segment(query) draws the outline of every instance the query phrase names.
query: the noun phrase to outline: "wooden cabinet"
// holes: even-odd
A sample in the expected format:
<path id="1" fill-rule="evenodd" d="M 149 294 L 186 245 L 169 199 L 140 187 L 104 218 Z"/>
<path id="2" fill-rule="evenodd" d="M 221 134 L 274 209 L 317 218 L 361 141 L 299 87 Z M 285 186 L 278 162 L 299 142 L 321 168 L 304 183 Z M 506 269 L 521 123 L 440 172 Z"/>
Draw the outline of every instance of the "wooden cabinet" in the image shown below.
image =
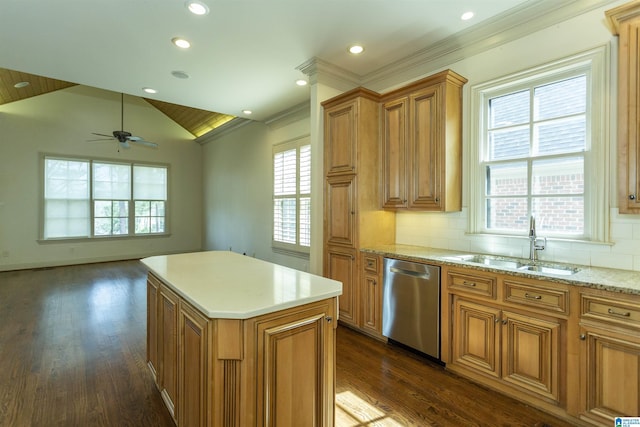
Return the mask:
<path id="1" fill-rule="evenodd" d="M 362 267 L 360 297 L 359 300 L 361 307 L 361 312 L 360 327 L 363 331 L 372 336 L 379 339 L 384 339 L 382 332 L 382 257 L 373 254 L 361 252 Z"/>
<path id="2" fill-rule="evenodd" d="M 618 142 L 617 154 L 618 180 L 618 205 L 620 213 L 640 213 L 640 79 L 640 3 L 634 1 L 607 11 L 606 15 L 615 34 L 619 36 L 618 69 Z"/>
<path id="3" fill-rule="evenodd" d="M 174 420 L 178 420 L 178 409 L 176 405 L 177 401 L 178 387 L 178 325 L 179 299 L 177 295 L 165 286 L 161 285 L 159 289 L 159 299 L 158 336 L 157 343 L 158 347 L 159 365 L 160 369 L 158 378 L 159 380 L 158 384 L 162 397 Z"/>
<path id="4" fill-rule="evenodd" d="M 581 408 L 580 418 L 596 425 L 609 426 L 614 424 L 615 417 L 624 416 L 637 416 L 640 412 L 640 391 L 638 387 L 640 383 L 640 297 L 627 295 L 623 298 L 616 294 L 601 292 L 583 292 L 580 298 L 581 305 L 580 336 L 581 343 L 580 356 Z"/>
<path id="5" fill-rule="evenodd" d="M 392 212 L 385 212 L 380 209 L 379 176 L 380 163 L 379 148 L 379 95 L 363 88 L 359 88 L 324 102 L 324 195 L 323 275 L 343 283 L 343 292 L 339 299 L 340 321 L 350 326 L 359 327 L 360 321 L 359 303 L 360 273 L 358 250 L 363 246 L 394 243 L 395 239 L 395 218 Z"/>
<path id="6" fill-rule="evenodd" d="M 383 192 L 382 207 L 392 209 L 403 208 L 434 211 L 457 211 L 461 209 L 462 191 L 462 119 L 462 87 L 468 80 L 450 70 L 447 70 L 416 82 L 408 86 L 384 95 L 382 99 L 382 182 Z"/>
<path id="7" fill-rule="evenodd" d="M 149 274 L 147 291 L 148 297 L 147 361 L 165 403 L 179 427 L 236 426 L 276 427 L 283 426 L 321 426 L 332 427 L 334 422 L 336 298 L 331 298 L 247 319 L 210 319 L 154 276 Z"/>
<path id="8" fill-rule="evenodd" d="M 451 311 L 446 315 L 449 319 L 444 325 L 443 334 L 449 335 L 443 341 L 443 359 L 452 370 L 533 404 L 556 411 L 564 405 L 565 361 L 566 347 L 562 341 L 567 329 L 567 313 L 568 290 L 566 286 L 487 273 L 480 273 L 475 270 L 460 268 L 444 268 L 443 274 L 445 290 L 443 298 L 443 307 L 449 306 Z"/>

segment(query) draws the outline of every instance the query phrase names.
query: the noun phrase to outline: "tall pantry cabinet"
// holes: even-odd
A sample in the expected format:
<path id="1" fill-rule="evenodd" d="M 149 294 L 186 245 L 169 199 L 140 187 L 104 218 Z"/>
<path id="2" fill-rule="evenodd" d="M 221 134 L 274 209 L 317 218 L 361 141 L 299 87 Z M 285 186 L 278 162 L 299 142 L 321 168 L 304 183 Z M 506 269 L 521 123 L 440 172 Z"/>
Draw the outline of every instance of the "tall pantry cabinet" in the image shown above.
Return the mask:
<path id="1" fill-rule="evenodd" d="M 380 209 L 379 176 L 380 165 L 379 140 L 379 94 L 363 88 L 357 88 L 324 102 L 324 192 L 324 276 L 343 282 L 343 292 L 339 299 L 339 318 L 343 323 L 360 328 L 362 321 L 359 248 L 369 246 L 395 242 L 395 214 Z"/>

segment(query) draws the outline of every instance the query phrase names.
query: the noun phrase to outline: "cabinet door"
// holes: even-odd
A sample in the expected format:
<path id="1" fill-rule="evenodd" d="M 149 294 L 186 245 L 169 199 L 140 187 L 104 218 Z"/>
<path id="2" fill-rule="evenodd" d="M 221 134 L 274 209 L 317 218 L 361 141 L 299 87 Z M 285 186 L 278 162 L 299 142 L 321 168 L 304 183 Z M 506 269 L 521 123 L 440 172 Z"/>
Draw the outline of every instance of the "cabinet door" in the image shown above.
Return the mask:
<path id="1" fill-rule="evenodd" d="M 410 95 L 409 100 L 409 125 L 410 133 L 408 158 L 410 162 L 408 166 L 409 180 L 409 208 L 436 210 L 441 210 L 441 187 L 444 179 L 442 167 L 444 132 L 441 119 L 444 102 L 442 91 L 442 85 L 438 84 L 424 89 Z"/>
<path id="2" fill-rule="evenodd" d="M 325 174 L 328 175 L 356 172 L 357 134 L 357 109 L 358 105 L 357 100 L 352 100 L 325 110 L 325 145 L 324 149 L 325 153 Z"/>
<path id="3" fill-rule="evenodd" d="M 453 316 L 452 350 L 453 362 L 490 375 L 496 377 L 500 377 L 500 336 L 500 310 L 477 303 L 454 297 Z"/>
<path id="4" fill-rule="evenodd" d="M 319 307 L 258 324 L 256 329 L 259 348 L 256 363 L 258 374 L 258 409 L 257 426 L 274 427 L 321 426 L 333 426 L 334 371 L 330 368 L 334 362 L 335 352 L 334 323 L 330 314 L 333 309 L 324 310 Z"/>
<path id="5" fill-rule="evenodd" d="M 618 105 L 618 164 L 619 186 L 619 209 L 621 213 L 640 213 L 640 140 L 640 120 L 638 115 L 640 110 L 640 86 L 638 78 L 640 74 L 640 66 L 638 62 L 640 58 L 640 20 L 634 19 L 621 23 L 619 28 Z M 630 3 L 633 10 L 639 7 Z M 634 16 L 633 12 L 628 16 Z"/>
<path id="6" fill-rule="evenodd" d="M 159 367 L 158 352 L 158 296 L 160 284 L 158 280 L 149 274 L 147 281 L 147 362 L 157 386 L 158 384 L 158 375 L 157 371 Z"/>
<path id="7" fill-rule="evenodd" d="M 629 332 L 629 334 L 584 325 L 581 329 L 582 346 L 580 352 L 583 389 L 585 394 L 583 398 L 583 412 L 580 417 L 605 425 L 614 425 L 614 417 L 627 416 L 638 416 L 640 412 L 640 334 Z"/>
<path id="8" fill-rule="evenodd" d="M 356 242 L 355 231 L 355 218 L 356 214 L 355 209 L 355 184 L 356 178 L 353 174 L 344 176 L 335 176 L 327 178 L 326 188 L 325 213 L 324 226 L 326 243 L 330 245 L 342 245 L 350 247 L 355 247 Z"/>
<path id="9" fill-rule="evenodd" d="M 178 408 L 176 407 L 178 382 L 177 376 L 178 362 L 177 358 L 178 354 L 177 346 L 178 342 L 178 296 L 164 286 L 160 286 L 160 319 L 161 335 L 160 340 L 161 344 L 160 353 L 160 384 L 161 394 L 173 418 L 177 420 L 178 412 Z"/>
<path id="10" fill-rule="evenodd" d="M 203 427 L 207 425 L 207 386 L 208 382 L 207 367 L 208 356 L 207 349 L 207 340 L 208 320 L 184 302 L 181 302 L 179 316 L 180 343 L 179 347 L 180 351 L 178 363 L 179 393 L 179 420 L 178 425 L 186 427 Z"/>
<path id="11" fill-rule="evenodd" d="M 502 379 L 511 384 L 555 401 L 559 401 L 559 371 L 560 337 L 561 325 L 556 321 L 548 321 L 508 312 L 502 312 L 502 319 L 503 328 L 502 333 L 503 346 L 502 369 Z"/>
<path id="12" fill-rule="evenodd" d="M 371 334 L 378 336 L 382 336 L 382 324 L 381 313 L 382 309 L 381 304 L 382 295 L 381 290 L 382 282 L 381 284 L 377 275 L 366 274 L 363 278 L 362 301 L 362 328 Z"/>
<path id="13" fill-rule="evenodd" d="M 326 252 L 325 267 L 325 276 L 343 283 L 342 293 L 339 297 L 339 318 L 342 322 L 356 326 L 358 317 L 357 308 L 357 304 L 358 298 L 356 286 L 357 280 L 355 253 L 355 249 L 348 249 L 329 247 Z"/>
<path id="14" fill-rule="evenodd" d="M 398 99 L 384 103 L 382 107 L 382 149 L 383 167 L 382 171 L 383 193 L 383 208 L 390 208 L 407 207 L 407 178 L 406 174 L 408 133 L 407 112 L 408 97 Z"/>

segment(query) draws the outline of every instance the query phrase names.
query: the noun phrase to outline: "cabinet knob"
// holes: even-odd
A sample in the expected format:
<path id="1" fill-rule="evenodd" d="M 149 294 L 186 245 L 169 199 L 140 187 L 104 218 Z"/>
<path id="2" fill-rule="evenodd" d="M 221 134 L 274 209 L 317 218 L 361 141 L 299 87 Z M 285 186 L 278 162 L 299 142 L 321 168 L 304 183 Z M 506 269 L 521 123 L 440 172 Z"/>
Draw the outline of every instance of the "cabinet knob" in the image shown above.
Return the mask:
<path id="1" fill-rule="evenodd" d="M 635 200 L 636 196 L 634 194 L 630 194 L 632 195 L 629 195 L 629 199 L 631 200 Z"/>
<path id="2" fill-rule="evenodd" d="M 586 340 L 586 336 L 585 334 L 581 334 L 579 338 L 581 339 L 579 340 L 584 340 L 582 341 Z"/>
<path id="3" fill-rule="evenodd" d="M 331 323 L 333 319 L 331 316 L 327 316 L 326 319 L 328 323 Z"/>
<path id="4" fill-rule="evenodd" d="M 503 319 L 502 322 L 503 325 L 507 325 L 508 321 L 507 319 Z"/>

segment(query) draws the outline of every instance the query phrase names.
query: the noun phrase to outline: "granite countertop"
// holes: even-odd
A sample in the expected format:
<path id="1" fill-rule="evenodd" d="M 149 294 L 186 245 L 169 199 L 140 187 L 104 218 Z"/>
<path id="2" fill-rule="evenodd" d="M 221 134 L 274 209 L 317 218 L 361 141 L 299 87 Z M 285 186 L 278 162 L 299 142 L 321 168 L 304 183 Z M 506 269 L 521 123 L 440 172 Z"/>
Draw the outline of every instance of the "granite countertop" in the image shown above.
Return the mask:
<path id="1" fill-rule="evenodd" d="M 606 290 L 608 291 L 640 295 L 640 272 L 627 270 L 593 267 L 581 265 L 553 263 L 571 268 L 575 268 L 580 271 L 570 275 L 559 275 L 541 272 L 517 270 L 513 268 L 485 265 L 454 258 L 472 253 L 468 252 L 463 252 L 417 246 L 395 245 L 380 245 L 361 249 L 362 251 L 377 254 L 382 256 L 419 262 L 430 261 L 441 265 L 460 266 L 485 271 L 492 271 L 520 277 L 543 279 L 547 281 Z M 517 258 L 501 257 L 495 257 L 511 260 L 529 261 Z M 537 261 L 538 265 L 549 265 L 548 261 Z"/>
<path id="2" fill-rule="evenodd" d="M 337 296 L 342 294 L 342 284 L 337 281 L 228 251 L 209 251 L 144 258 L 140 261 L 169 287 L 209 318 L 245 319 Z"/>

